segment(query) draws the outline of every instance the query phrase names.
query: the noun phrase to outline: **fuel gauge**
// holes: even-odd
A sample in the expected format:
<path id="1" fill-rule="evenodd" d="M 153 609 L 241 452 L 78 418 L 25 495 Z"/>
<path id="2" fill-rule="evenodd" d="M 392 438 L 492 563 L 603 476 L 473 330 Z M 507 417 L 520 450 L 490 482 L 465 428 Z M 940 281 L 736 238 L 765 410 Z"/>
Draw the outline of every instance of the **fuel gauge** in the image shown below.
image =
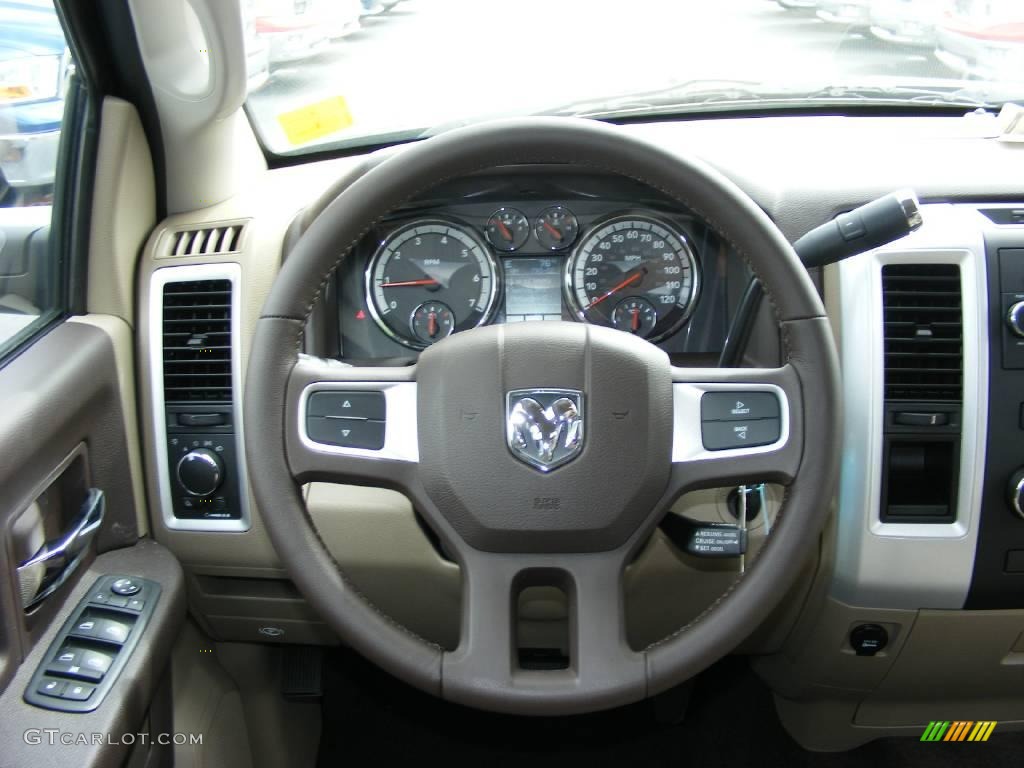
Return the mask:
<path id="1" fill-rule="evenodd" d="M 578 222 L 573 213 L 563 206 L 554 206 L 544 210 L 537 218 L 534 228 L 534 233 L 541 245 L 549 250 L 561 250 L 570 246 L 576 238 L 578 231 Z"/>

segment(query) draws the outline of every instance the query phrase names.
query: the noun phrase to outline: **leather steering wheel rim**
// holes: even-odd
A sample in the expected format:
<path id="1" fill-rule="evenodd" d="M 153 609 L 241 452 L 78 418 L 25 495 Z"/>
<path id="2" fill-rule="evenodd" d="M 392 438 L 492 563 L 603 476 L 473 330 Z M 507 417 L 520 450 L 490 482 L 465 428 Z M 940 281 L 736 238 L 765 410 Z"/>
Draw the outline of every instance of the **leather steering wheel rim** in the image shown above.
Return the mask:
<path id="1" fill-rule="evenodd" d="M 524 714 L 570 714 L 622 705 L 665 690 L 689 678 L 732 650 L 770 614 L 811 554 L 829 512 L 839 459 L 839 374 L 832 334 L 819 296 L 787 240 L 746 194 L 714 169 L 631 136 L 626 130 L 595 122 L 560 118 L 528 118 L 488 123 L 452 131 L 403 148 L 346 187 L 307 228 L 282 267 L 257 321 L 247 372 L 244 402 L 247 459 L 255 503 L 279 556 L 299 589 L 342 640 L 391 674 L 433 695 L 480 708 Z M 725 387 L 757 381 L 777 388 L 789 402 L 787 442 L 778 452 L 671 463 L 656 502 L 643 517 L 626 521 L 588 552 L 532 550 L 522 554 L 504 540 L 477 537 L 447 510 L 438 509 L 439 494 L 416 473 L 423 470 L 416 462 L 330 456 L 308 451 L 298 436 L 301 395 L 317 380 L 368 382 L 410 374 L 351 368 L 301 356 L 303 326 L 329 279 L 376 222 L 422 192 L 450 179 L 491 168 L 526 163 L 564 164 L 632 178 L 658 190 L 697 215 L 737 252 L 761 281 L 780 328 L 784 366 L 758 373 L 744 369 L 708 370 L 671 369 L 654 346 L 607 328 L 550 328 L 554 338 L 630 357 L 638 376 L 649 374 L 651 404 L 648 427 L 656 433 L 672 414 L 659 398 L 684 382 L 712 380 Z M 479 612 L 487 581 L 565 567 L 569 591 L 579 588 L 582 603 L 574 618 L 581 657 L 559 675 L 518 672 L 484 646 L 505 643 L 508 627 L 500 611 L 490 623 L 464 616 L 463 643 L 453 653 L 417 636 L 374 607 L 345 574 L 321 541 L 303 502 L 302 485 L 315 479 L 391 487 L 407 493 L 446 543 L 454 545 L 466 574 L 464 613 Z M 624 650 L 622 626 L 609 628 L 614 640 L 590 644 L 613 611 L 621 611 L 621 599 L 603 594 L 620 588 L 595 563 L 627 563 L 681 492 L 742 482 L 754 478 L 784 483 L 786 493 L 771 536 L 748 571 L 703 614 L 667 638 L 642 651 Z M 516 345 L 516 333 L 497 327 L 459 333 L 423 353 L 419 364 L 421 380 L 437 382 L 447 353 L 470 355 L 491 345 Z M 421 406 L 419 427 L 446 428 Z"/>

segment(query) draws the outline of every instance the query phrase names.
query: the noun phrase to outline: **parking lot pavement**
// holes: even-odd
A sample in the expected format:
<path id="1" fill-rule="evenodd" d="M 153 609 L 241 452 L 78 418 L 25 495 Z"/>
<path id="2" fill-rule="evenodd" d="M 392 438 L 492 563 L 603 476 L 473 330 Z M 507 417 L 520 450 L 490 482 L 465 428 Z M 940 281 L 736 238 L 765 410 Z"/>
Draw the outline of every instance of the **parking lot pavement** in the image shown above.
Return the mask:
<path id="1" fill-rule="evenodd" d="M 249 110 L 261 127 L 264 142 L 277 151 L 291 150 L 276 116 L 334 96 L 345 99 L 353 124 L 325 138 L 335 141 L 441 125 L 466 118 L 530 113 L 574 101 L 658 88 L 695 79 L 736 79 L 785 84 L 817 79 L 825 82 L 850 77 L 892 75 L 908 78 L 952 75 L 927 52 L 888 45 L 845 27 L 823 23 L 810 12 L 787 11 L 769 0 L 719 0 L 704 3 L 658 0 L 405 0 L 385 14 L 364 19 L 362 29 L 315 56 L 274 72 L 269 83 L 250 97 Z"/>

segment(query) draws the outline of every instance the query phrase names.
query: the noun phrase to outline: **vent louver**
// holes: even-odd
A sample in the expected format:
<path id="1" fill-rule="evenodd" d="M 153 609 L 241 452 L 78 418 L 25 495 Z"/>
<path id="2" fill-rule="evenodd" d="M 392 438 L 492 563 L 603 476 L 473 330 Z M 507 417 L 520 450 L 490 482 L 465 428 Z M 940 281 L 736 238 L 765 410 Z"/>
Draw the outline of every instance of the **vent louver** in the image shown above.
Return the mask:
<path id="1" fill-rule="evenodd" d="M 184 230 L 174 233 L 170 244 L 169 255 L 177 257 L 184 256 L 203 256 L 220 255 L 237 252 L 243 228 L 243 224 L 225 224 L 227 225 Z"/>
<path id="2" fill-rule="evenodd" d="M 882 268 L 885 356 L 885 396 L 887 400 L 962 401 L 962 370 L 963 366 L 961 284 L 959 266 L 944 264 L 890 264 Z"/>
<path id="3" fill-rule="evenodd" d="M 231 403 L 232 398 L 231 331 L 231 281 L 224 279 L 168 283 L 163 288 L 163 336 L 164 394 L 166 403 L 187 402 Z"/>

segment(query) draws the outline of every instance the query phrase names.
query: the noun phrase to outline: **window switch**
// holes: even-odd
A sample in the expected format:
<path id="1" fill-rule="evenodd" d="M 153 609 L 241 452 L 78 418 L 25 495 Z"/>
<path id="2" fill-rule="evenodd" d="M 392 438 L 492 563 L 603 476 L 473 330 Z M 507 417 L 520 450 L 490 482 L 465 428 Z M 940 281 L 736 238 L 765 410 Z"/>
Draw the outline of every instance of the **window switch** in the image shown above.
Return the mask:
<path id="1" fill-rule="evenodd" d="M 71 631 L 72 634 L 82 637 L 96 637 L 96 632 L 100 620 L 95 615 L 87 612 L 81 616 L 79 620 L 74 626 Z"/>
<path id="2" fill-rule="evenodd" d="M 84 649 L 69 645 L 65 645 L 61 649 L 47 668 L 47 672 L 55 674 L 77 674 L 81 666 L 84 653 Z"/>
<path id="3" fill-rule="evenodd" d="M 92 636 L 99 639 L 122 644 L 126 641 L 131 630 L 131 625 L 125 622 L 117 621 L 110 619 L 100 619 L 97 623 L 96 631 Z"/>

